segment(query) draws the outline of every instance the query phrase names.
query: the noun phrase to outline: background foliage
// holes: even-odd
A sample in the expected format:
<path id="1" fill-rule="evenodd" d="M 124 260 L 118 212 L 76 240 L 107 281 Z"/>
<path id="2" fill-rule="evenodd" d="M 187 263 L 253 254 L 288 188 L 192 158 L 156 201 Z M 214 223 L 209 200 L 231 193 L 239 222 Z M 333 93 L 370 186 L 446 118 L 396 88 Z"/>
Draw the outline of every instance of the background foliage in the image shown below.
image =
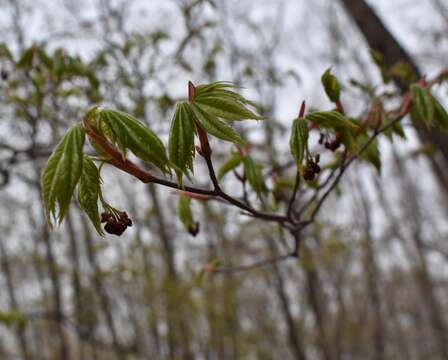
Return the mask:
<path id="1" fill-rule="evenodd" d="M 377 96 L 388 109 L 398 107 L 403 93 L 425 73 L 429 81 L 445 70 L 447 49 L 448 9 L 442 1 L 384 3 L 371 1 L 380 17 L 376 18 L 356 1 L 291 2 L 287 1 L 92 1 L 1 1 L 0 91 L 0 267 L 0 357 L 31 359 L 278 359 L 360 359 L 441 359 L 448 358 L 446 262 L 448 258 L 446 239 L 448 141 L 445 134 L 431 125 L 447 126 L 445 116 L 433 99 L 446 104 L 447 84 L 435 85 L 431 96 L 420 86 L 411 87 L 417 110 L 365 154 L 365 162 L 355 163 L 329 197 L 318 216 L 302 234 L 300 258 L 268 263 L 247 271 L 246 267 L 283 254 L 295 244 L 289 233 L 276 224 L 242 215 L 240 211 L 216 201 L 182 197 L 171 189 L 145 183 L 105 165 L 102 174 L 104 199 L 129 214 L 134 224 L 121 237 L 99 236 L 83 212 L 65 196 L 69 190 L 55 183 L 60 214 L 67 214 L 62 227 L 50 232 L 41 203 L 49 200 L 40 188 L 41 170 L 60 139 L 95 104 L 123 111 L 144 122 L 167 146 L 166 156 L 178 166 L 177 177 L 192 170 L 191 158 L 176 157 L 176 147 L 183 146 L 189 155 L 194 151 L 192 141 L 181 144 L 169 138 L 171 120 L 183 122 L 182 102 L 186 97 L 188 79 L 198 85 L 224 79 L 243 86 L 242 95 L 255 101 L 265 121 L 236 122 L 234 128 L 251 146 L 236 148 L 231 143 L 209 137 L 222 189 L 270 212 L 286 204 L 293 190 L 296 162 L 304 149 L 291 155 L 289 140 L 292 126 L 303 135 L 294 120 L 301 100 L 306 99 L 308 109 L 344 109 L 351 117 L 366 118 Z M 82 183 L 91 190 L 101 182 L 95 171 L 76 174 L 82 155 L 66 160 Z M 195 184 L 209 184 L 205 161 L 196 155 L 194 170 Z M 358 31 L 359 19 L 373 26 L 388 25 L 372 34 Z M 315 200 L 311 193 L 298 193 L 297 210 Z M 315 131 L 310 133 L 311 154 L 323 152 Z M 91 219 L 98 213 L 89 207 L 93 202 L 80 195 L 79 202 Z M 135 155 L 145 151 L 130 140 L 126 145 Z M 75 125 L 72 141 L 61 145 L 80 147 Z M 320 164 L 331 164 L 331 151 L 327 151 Z M 196 238 L 189 234 L 200 224 Z M 398 12 L 404 17 L 400 21 L 391 14 Z M 338 76 L 339 90 L 330 74 Z"/>

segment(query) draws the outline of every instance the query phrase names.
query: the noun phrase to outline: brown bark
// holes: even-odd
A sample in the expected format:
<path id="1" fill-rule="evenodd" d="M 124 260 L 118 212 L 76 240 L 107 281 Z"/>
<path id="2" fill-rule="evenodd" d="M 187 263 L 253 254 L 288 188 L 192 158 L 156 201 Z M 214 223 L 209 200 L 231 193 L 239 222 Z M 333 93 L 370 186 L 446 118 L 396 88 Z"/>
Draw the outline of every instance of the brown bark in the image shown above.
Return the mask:
<path id="1" fill-rule="evenodd" d="M 371 215 L 369 210 L 370 206 L 368 199 L 366 197 L 367 190 L 363 186 L 359 178 L 356 178 L 356 187 L 358 190 L 358 196 L 362 211 L 361 212 L 363 216 L 364 237 L 362 241 L 363 255 L 363 262 L 366 280 L 366 291 L 368 295 L 370 304 L 373 314 L 373 323 L 374 323 L 372 344 L 373 348 L 372 355 L 375 360 L 381 360 L 385 358 L 385 340 L 387 337 L 386 329 L 383 323 L 382 312 L 382 301 L 379 289 L 380 276 L 373 244 L 372 227 Z"/>
<path id="2" fill-rule="evenodd" d="M 44 243 L 46 252 L 45 251 L 47 265 L 52 286 L 52 292 L 53 302 L 52 307 L 54 308 L 56 325 L 56 333 L 59 343 L 59 355 L 61 359 L 65 359 L 69 358 L 69 350 L 64 331 L 63 324 L 64 315 L 63 312 L 63 304 L 62 295 L 57 263 L 55 259 L 53 246 L 47 225 L 44 221 L 42 227 L 42 232 L 41 241 Z"/>
<path id="3" fill-rule="evenodd" d="M 305 360 L 307 359 L 302 340 L 299 327 L 294 318 L 291 309 L 292 309 L 291 302 L 287 294 L 284 276 L 281 271 L 278 265 L 274 263 L 272 267 L 272 273 L 274 278 L 276 294 L 280 302 L 282 315 L 286 324 L 288 335 L 288 342 L 295 359 L 301 360 Z M 266 238 L 270 251 L 270 255 L 273 256 L 277 255 L 275 248 L 274 239 Z"/>
<path id="4" fill-rule="evenodd" d="M 158 233 L 161 240 L 166 269 L 166 278 L 165 282 L 166 292 L 166 309 L 170 358 L 175 359 L 183 359 L 188 360 L 193 358 L 190 347 L 189 328 L 187 325 L 185 315 L 183 308 L 178 301 L 182 301 L 179 296 L 182 291 L 181 284 L 176 270 L 174 256 L 174 248 L 171 237 L 168 231 L 168 227 L 165 221 L 166 220 L 161 206 L 158 192 L 154 185 L 149 185 L 149 191 L 154 208 L 155 215 L 158 221 Z"/>
<path id="5" fill-rule="evenodd" d="M 123 358 L 122 354 L 122 349 L 114 322 L 110 300 L 107 293 L 101 278 L 101 269 L 98 263 L 93 240 L 91 233 L 85 218 L 81 216 L 83 228 L 84 236 L 83 236 L 86 248 L 87 255 L 87 259 L 93 273 L 91 279 L 93 287 L 101 303 L 101 311 L 102 311 L 106 321 L 106 325 L 111 337 L 116 357 Z"/>
<path id="6" fill-rule="evenodd" d="M 7 253 L 2 239 L 0 239 L 0 267 L 6 282 L 7 293 L 9 298 L 9 305 L 10 309 L 16 311 L 20 311 L 15 289 L 12 271 Z M 30 352 L 25 335 L 25 329 L 19 326 L 17 326 L 15 330 L 15 334 L 17 341 L 19 345 L 21 355 L 24 360 L 31 359 Z"/>
<path id="7" fill-rule="evenodd" d="M 71 274 L 71 279 L 73 290 L 73 297 L 75 317 L 78 323 L 82 316 L 82 296 L 80 276 L 80 266 L 78 246 L 76 240 L 74 225 L 72 219 L 72 215 L 69 213 L 67 216 L 67 225 L 69 241 L 69 255 L 71 262 L 72 269 Z M 83 360 L 84 356 L 84 347 L 82 342 L 78 337 L 78 358 Z"/>
<path id="8" fill-rule="evenodd" d="M 430 269 L 425 249 L 423 236 L 421 207 L 416 195 L 418 191 L 407 169 L 395 151 L 393 153 L 397 170 L 402 180 L 402 188 L 406 195 L 403 195 L 403 206 L 407 211 L 406 217 L 410 220 L 409 226 L 411 230 L 411 238 L 417 255 L 415 281 L 419 288 L 423 303 L 429 314 L 429 318 L 433 331 L 437 348 L 442 359 L 448 359 L 447 326 L 443 318 L 444 310 L 437 296 L 436 287 Z"/>
<path id="9" fill-rule="evenodd" d="M 300 263 L 304 272 L 306 280 L 306 296 L 315 320 L 317 332 L 317 342 L 323 359 L 328 360 L 332 360 L 333 358 L 331 348 L 329 344 L 325 317 L 326 319 L 326 310 L 324 305 L 325 301 L 320 277 L 317 268 L 316 260 L 310 248 L 303 241 L 302 246 L 302 260 Z"/>
<path id="10" fill-rule="evenodd" d="M 149 329 L 151 345 L 146 342 L 142 334 L 142 339 L 138 341 L 137 348 L 138 352 L 146 351 L 146 355 L 154 354 L 152 356 L 159 358 L 161 357 L 161 340 L 158 327 L 160 315 L 159 314 L 153 298 L 157 292 L 154 275 L 154 269 L 152 264 L 149 250 L 143 241 L 143 235 L 142 231 L 145 225 L 144 223 L 135 219 L 134 226 L 136 245 L 141 258 L 143 282 L 143 295 L 147 311 L 147 325 Z M 123 190 L 126 197 L 128 206 L 131 214 L 138 214 L 138 210 L 136 206 L 136 202 L 134 197 L 128 186 L 124 183 L 120 183 L 120 186 Z"/>

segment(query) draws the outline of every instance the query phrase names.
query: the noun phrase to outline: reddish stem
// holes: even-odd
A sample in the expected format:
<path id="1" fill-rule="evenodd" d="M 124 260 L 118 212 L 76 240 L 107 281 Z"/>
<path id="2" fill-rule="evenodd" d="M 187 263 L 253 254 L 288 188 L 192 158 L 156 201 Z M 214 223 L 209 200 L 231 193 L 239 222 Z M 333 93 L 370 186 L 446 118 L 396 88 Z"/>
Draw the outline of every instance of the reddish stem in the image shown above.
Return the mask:
<path id="1" fill-rule="evenodd" d="M 195 96 L 196 90 L 194 85 L 190 80 L 188 83 L 188 101 L 191 102 L 192 102 Z"/>
<path id="2" fill-rule="evenodd" d="M 305 101 L 302 101 L 299 112 L 298 117 L 298 118 L 302 118 L 304 117 L 305 109 Z"/>
<path id="3" fill-rule="evenodd" d="M 109 157 L 109 161 L 115 166 L 120 169 L 136 177 L 145 183 L 149 183 L 154 179 L 151 173 L 141 168 L 137 165 L 131 161 L 123 157 L 123 155 L 117 150 L 115 146 L 111 144 L 108 140 L 94 130 L 88 120 L 84 119 L 83 123 L 86 132 L 90 139 L 94 141 Z"/>

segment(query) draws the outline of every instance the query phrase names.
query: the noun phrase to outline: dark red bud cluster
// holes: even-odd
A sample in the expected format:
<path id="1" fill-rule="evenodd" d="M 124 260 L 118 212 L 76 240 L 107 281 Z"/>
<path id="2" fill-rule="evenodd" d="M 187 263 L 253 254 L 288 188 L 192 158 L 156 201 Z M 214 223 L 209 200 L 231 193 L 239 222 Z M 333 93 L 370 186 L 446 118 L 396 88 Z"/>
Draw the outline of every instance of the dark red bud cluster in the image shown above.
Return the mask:
<path id="1" fill-rule="evenodd" d="M 199 222 L 196 222 L 192 225 L 188 226 L 188 231 L 191 235 L 195 237 L 199 232 L 200 228 L 200 226 Z"/>
<path id="2" fill-rule="evenodd" d="M 310 159 L 308 159 L 306 165 L 303 169 L 302 171 L 302 175 L 304 179 L 309 181 L 314 180 L 316 174 L 320 173 L 321 169 L 319 165 L 318 164 L 320 159 L 320 155 L 318 154 L 315 159 L 316 160 Z"/>
<path id="3" fill-rule="evenodd" d="M 113 234 L 118 236 L 122 235 L 126 228 L 132 226 L 132 220 L 128 216 L 126 212 L 119 212 L 118 215 L 106 211 L 101 214 L 101 223 L 106 223 L 104 227 L 105 231 L 110 234 Z"/>

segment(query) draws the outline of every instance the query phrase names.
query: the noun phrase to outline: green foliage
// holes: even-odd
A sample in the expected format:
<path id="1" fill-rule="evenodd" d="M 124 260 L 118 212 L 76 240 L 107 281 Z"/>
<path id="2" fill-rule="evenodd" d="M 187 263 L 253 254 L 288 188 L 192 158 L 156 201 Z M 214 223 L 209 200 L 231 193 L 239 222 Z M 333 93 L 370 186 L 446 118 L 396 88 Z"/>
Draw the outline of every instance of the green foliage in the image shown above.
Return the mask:
<path id="1" fill-rule="evenodd" d="M 296 162 L 297 168 L 301 169 L 305 153 L 307 146 L 309 134 L 308 126 L 306 120 L 302 118 L 298 118 L 293 121 L 293 123 L 290 140 L 289 144 L 291 152 L 293 155 Z"/>
<path id="2" fill-rule="evenodd" d="M 330 68 L 325 71 L 321 78 L 321 81 L 324 87 L 326 93 L 329 98 L 332 102 L 338 102 L 340 97 L 340 87 L 337 78 L 333 75 L 331 74 L 331 70 Z"/>
<path id="3" fill-rule="evenodd" d="M 385 64 L 383 55 L 379 52 L 375 50 L 372 49 L 370 52 L 371 57 L 374 63 L 376 64 L 380 71 L 384 83 L 386 83 L 390 82 L 390 77 L 388 73 L 387 68 Z"/>
<path id="4" fill-rule="evenodd" d="M 234 131 L 231 127 L 214 115 L 204 111 L 194 103 L 191 106 L 196 119 L 203 128 L 209 133 L 219 138 L 233 143 L 238 144 L 244 145 L 245 142 L 238 133 Z"/>
<path id="5" fill-rule="evenodd" d="M 373 140 L 361 154 L 361 158 L 375 167 L 379 173 L 381 170 L 381 158 L 379 148 L 378 139 Z M 369 141 L 370 137 L 367 133 L 362 133 L 357 136 L 356 141 L 356 151 L 359 152 L 365 144 Z"/>
<path id="6" fill-rule="evenodd" d="M 448 131 L 448 114 L 446 110 L 445 109 L 435 97 L 433 97 L 433 102 L 435 114 L 434 113 L 434 118 L 436 122 L 443 130 Z"/>
<path id="7" fill-rule="evenodd" d="M 179 196 L 178 209 L 178 214 L 181 221 L 189 233 L 195 236 L 199 230 L 199 224 L 194 221 L 193 214 L 191 208 L 191 198 L 187 196 Z"/>
<path id="8" fill-rule="evenodd" d="M 397 62 L 397 63 L 390 67 L 388 71 L 389 75 L 393 77 L 398 78 L 405 84 L 410 84 L 417 79 L 414 71 L 412 67 L 409 63 L 403 62 Z"/>
<path id="9" fill-rule="evenodd" d="M 101 236 L 103 233 L 100 222 L 98 206 L 98 201 L 101 189 L 100 188 L 101 182 L 99 170 L 91 159 L 86 155 L 84 155 L 82 172 L 80 178 L 78 188 L 78 202 L 80 206 L 86 213 L 95 227 L 95 228 Z"/>
<path id="10" fill-rule="evenodd" d="M 348 118 L 339 112 L 337 111 L 325 111 L 323 112 L 313 112 L 305 116 L 306 120 L 313 122 L 320 127 L 324 128 L 328 128 L 336 130 L 344 130 L 346 129 L 351 130 L 355 130 L 359 127 Z"/>
<path id="11" fill-rule="evenodd" d="M 26 50 L 25 50 L 20 58 L 17 63 L 17 66 L 20 68 L 31 68 L 33 64 L 33 62 L 34 56 L 36 52 L 36 48 L 35 47 L 31 47 Z"/>
<path id="12" fill-rule="evenodd" d="M 85 132 L 81 124 L 79 123 L 70 128 L 66 135 L 63 137 L 48 160 L 41 177 L 42 191 L 42 196 L 44 204 L 46 218 L 49 225 L 52 226 L 52 217 L 61 223 L 68 210 L 74 190 L 82 173 L 83 159 L 83 155 L 82 151 L 85 139 Z M 58 212 L 56 216 L 57 208 L 58 205 Z"/>
<path id="13" fill-rule="evenodd" d="M 263 118 L 256 114 L 247 107 L 247 105 L 256 106 L 253 102 L 249 101 L 239 94 L 228 89 L 240 87 L 234 84 L 226 82 L 216 82 L 205 85 L 200 85 L 196 87 L 194 96 L 191 100 L 191 106 L 196 119 L 207 132 L 221 139 L 238 144 L 244 144 L 244 140 L 224 121 L 237 121 L 245 119 L 254 119 L 259 120 Z"/>
<path id="14" fill-rule="evenodd" d="M 422 120 L 429 128 L 433 123 L 435 110 L 434 107 L 434 99 L 428 89 L 427 89 L 416 84 L 412 84 L 410 90 L 411 88 L 411 93 L 414 107 L 413 108 L 417 114 L 420 120 Z"/>
<path id="15" fill-rule="evenodd" d="M 247 108 L 248 104 L 254 105 L 254 104 L 235 92 L 227 90 L 229 88 L 234 88 L 239 86 L 225 82 L 219 82 L 206 85 L 199 85 L 196 89 L 196 94 L 193 100 L 194 104 L 196 105 L 204 111 L 226 120 L 234 121 L 246 119 L 252 119 L 261 120 L 262 118 Z"/>
<path id="16" fill-rule="evenodd" d="M 4 324 L 5 326 L 10 327 L 14 326 L 20 329 L 24 329 L 25 328 L 27 323 L 26 320 L 25 316 L 20 312 L 15 310 L 5 311 L 1 311 L 0 309 L 0 324 Z"/>
<path id="17" fill-rule="evenodd" d="M 402 139 L 406 139 L 406 136 L 404 130 L 402 126 L 399 122 L 394 122 L 384 133 L 387 138 L 392 142 L 393 140 L 393 135 L 395 135 Z M 383 126 L 387 126 L 394 120 L 384 115 L 383 116 L 383 121 L 382 119 Z"/>
<path id="18" fill-rule="evenodd" d="M 193 171 L 193 161 L 195 152 L 194 141 L 196 126 L 200 126 L 207 132 L 219 138 L 238 144 L 244 144 L 244 140 L 225 121 L 249 119 L 262 119 L 246 106 L 254 104 L 237 93 L 228 89 L 239 87 L 223 81 L 193 88 L 195 93 L 189 103 L 183 102 L 178 104 L 171 123 L 167 156 L 164 145 L 157 135 L 132 116 L 120 111 L 98 107 L 94 107 L 87 111 L 84 118 L 92 145 L 103 161 L 115 163 L 131 164 L 125 161 L 127 150 L 131 151 L 137 157 L 154 165 L 164 173 L 170 173 L 172 168 L 176 173 L 181 187 L 183 174 L 189 176 Z M 74 190 L 79 180 L 78 201 L 81 207 L 87 214 L 98 232 L 102 235 L 98 207 L 98 200 L 101 196 L 101 181 L 98 169 L 90 158 L 81 154 L 85 136 L 85 131 L 81 124 L 77 124 L 64 137 L 51 156 L 42 174 L 42 183 L 44 204 L 48 221 L 51 226 L 51 216 L 56 217 L 56 207 L 59 206 L 58 220 L 59 224 L 66 214 Z M 89 69 L 78 58 L 67 58 L 63 52 L 57 50 L 53 60 L 38 48 L 32 48 L 22 60 L 23 66 L 30 62 L 29 58 L 38 49 L 37 54 L 55 72 L 54 77 L 61 77 L 63 68 L 70 73 L 89 76 Z M 258 194 L 266 190 L 262 181 L 260 167 L 247 157 L 244 163 L 249 182 Z M 241 155 L 233 157 L 220 173 L 221 177 L 244 160 Z M 185 200 L 182 200 L 181 212 L 184 223 L 191 223 Z M 198 230 L 198 223 L 188 230 L 195 235 Z M 122 156 L 119 160 L 113 146 L 116 145 Z M 109 205 L 103 204 L 109 212 L 115 213 Z M 116 216 L 121 216 L 122 212 L 116 212 Z"/>
<path id="19" fill-rule="evenodd" d="M 243 160 L 243 156 L 238 152 L 236 152 L 232 154 L 232 155 L 220 168 L 218 172 L 218 179 L 222 179 L 226 174 L 234 169 L 240 165 Z"/>
<path id="20" fill-rule="evenodd" d="M 4 43 L 0 43 L 0 58 L 6 58 L 10 60 L 14 59 L 13 58 L 12 54 L 9 49 L 7 45 Z"/>
<path id="21" fill-rule="evenodd" d="M 169 172 L 169 164 L 164 145 L 157 135 L 132 116 L 120 111 L 109 109 L 95 108 L 87 113 L 86 117 L 93 120 L 98 130 L 113 143 L 117 144 L 124 158 L 128 149 L 138 157 L 143 160 L 153 164 L 165 173 Z M 105 127 L 102 123 L 106 123 Z"/>
<path id="22" fill-rule="evenodd" d="M 178 179 L 178 186 L 182 187 L 183 175 L 190 177 L 193 173 L 193 163 L 195 152 L 194 138 L 198 128 L 223 140 L 242 145 L 245 141 L 227 122 L 247 119 L 262 119 L 248 108 L 256 105 L 230 89 L 239 87 L 223 81 L 195 87 L 190 83 L 189 102 L 178 103 L 171 122 L 168 144 L 168 155 L 162 142 L 155 133 L 129 114 L 116 110 L 93 107 L 85 115 L 84 122 L 85 130 L 81 124 L 74 125 L 62 139 L 50 157 L 42 174 L 42 191 L 46 217 L 51 227 L 53 217 L 60 223 L 66 214 L 75 188 L 79 182 L 77 198 L 81 208 L 85 211 L 99 234 L 103 234 L 100 221 L 98 203 L 100 199 L 108 218 L 106 231 L 120 235 L 132 222 L 124 211 L 117 210 L 105 203 L 101 193 L 101 180 L 99 171 L 92 158 L 82 154 L 86 130 L 94 148 L 101 157 L 99 161 L 108 162 L 146 182 L 156 177 L 126 159 L 127 151 L 157 167 L 165 174 L 174 170 Z M 376 134 L 371 134 L 371 124 L 365 122 L 361 128 L 360 121 L 346 116 L 339 111 L 319 111 L 310 113 L 303 117 L 304 107 L 303 102 L 299 116 L 293 121 L 289 143 L 296 165 L 310 188 L 319 186 L 319 178 L 314 176 L 334 165 L 328 164 L 319 165 L 319 153 L 313 158 L 308 149 L 310 128 L 327 129 L 321 136 L 327 139 L 325 146 L 334 152 L 342 142 L 349 152 L 360 157 L 380 171 L 381 161 Z M 262 166 L 246 153 L 234 152 L 221 167 L 217 173 L 218 180 L 240 165 L 244 167 L 244 178 L 259 198 L 268 191 L 263 178 Z M 448 128 L 448 114 L 439 102 L 423 87 L 415 85 L 411 88 L 415 109 L 429 126 L 435 120 L 443 128 Z M 88 75 L 88 68 L 77 58 L 67 58 L 58 51 L 52 59 L 36 47 L 39 60 L 53 69 L 63 63 L 74 73 Z M 194 221 L 190 206 L 190 197 L 182 196 L 179 200 L 179 215 L 182 222 L 192 235 L 196 235 L 200 225 Z M 330 100 L 339 102 L 340 90 L 336 78 L 327 70 L 321 78 Z M 405 133 L 398 122 L 381 113 L 381 104 L 376 103 L 377 113 L 383 117 L 383 127 L 393 120 L 385 135 L 391 138 L 393 133 L 403 137 Z M 284 195 L 278 181 L 274 187 L 274 198 L 279 199 Z M 208 143 L 201 137 L 201 145 Z M 197 194 L 208 194 L 201 189 Z M 211 154 L 204 152 L 203 156 L 207 158 Z M 158 179 L 161 184 L 169 180 Z M 21 59 L 25 64 L 30 60 Z M 334 166 L 340 165 L 338 160 Z"/>
<path id="23" fill-rule="evenodd" d="M 188 103 L 183 102 L 178 104 L 172 120 L 169 137 L 169 143 L 168 147 L 169 151 L 169 159 L 174 166 L 179 182 L 182 183 L 182 174 L 188 174 L 188 171 L 193 172 L 193 160 L 195 153 L 194 141 L 195 127 L 194 122 L 191 115 L 191 111 Z"/>
<path id="24" fill-rule="evenodd" d="M 255 163 L 253 159 L 249 156 L 245 156 L 243 160 L 244 169 L 246 178 L 252 188 L 259 196 L 263 193 L 267 191 L 267 189 L 263 179 L 262 170 L 261 172 L 262 166 L 259 164 Z"/>
<path id="25" fill-rule="evenodd" d="M 434 124 L 434 123 L 444 130 L 448 130 L 448 113 L 436 98 L 431 94 L 430 90 L 425 87 L 421 86 L 417 84 L 413 84 L 411 87 L 411 92 L 413 104 L 413 111 L 414 119 L 418 119 L 423 121 L 428 127 Z"/>

